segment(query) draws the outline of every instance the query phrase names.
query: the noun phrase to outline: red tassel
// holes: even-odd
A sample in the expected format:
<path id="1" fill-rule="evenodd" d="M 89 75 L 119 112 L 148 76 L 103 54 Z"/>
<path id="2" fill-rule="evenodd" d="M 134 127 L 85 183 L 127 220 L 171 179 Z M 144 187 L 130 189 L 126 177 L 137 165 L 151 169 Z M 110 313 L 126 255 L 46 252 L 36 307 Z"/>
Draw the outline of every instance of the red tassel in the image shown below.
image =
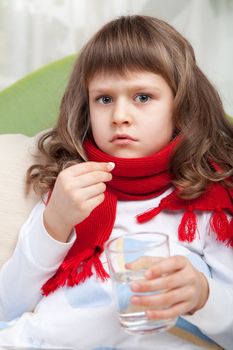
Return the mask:
<path id="1" fill-rule="evenodd" d="M 221 241 L 229 240 L 231 238 L 230 227 L 231 224 L 229 222 L 226 214 L 221 208 L 217 208 L 214 212 L 211 218 L 210 225 L 211 229 L 217 234 L 217 239 Z"/>
<path id="2" fill-rule="evenodd" d="M 101 278 L 102 281 L 104 281 L 110 277 L 108 273 L 106 272 L 98 255 L 96 256 L 95 257 L 94 265 L 96 270 L 97 276 Z"/>
<path id="3" fill-rule="evenodd" d="M 194 212 L 193 211 L 192 207 L 188 207 L 182 218 L 181 222 L 178 229 L 178 236 L 180 241 L 184 241 L 191 242 L 194 240 L 197 227 L 196 216 Z"/>
<path id="4" fill-rule="evenodd" d="M 138 223 L 142 223 L 146 222 L 150 220 L 161 212 L 162 209 L 161 206 L 158 206 L 158 207 L 151 209 L 143 213 L 136 216 Z"/>
<path id="5" fill-rule="evenodd" d="M 77 268 L 75 267 L 74 267 L 69 276 L 67 281 L 67 285 L 71 287 L 85 281 L 88 278 L 92 276 L 93 272 L 92 273 L 92 268 L 94 261 L 94 256 L 93 256 L 88 259 L 88 260 L 81 262 Z"/>
<path id="6" fill-rule="evenodd" d="M 58 287 L 63 286 L 64 286 L 69 274 L 69 272 L 67 269 L 66 273 L 62 274 L 59 274 L 57 273 L 52 277 L 43 285 L 41 289 L 42 293 L 44 296 L 48 296 L 51 293 L 55 291 Z"/>
<path id="7" fill-rule="evenodd" d="M 57 288 L 62 287 L 66 284 L 69 286 L 73 286 L 84 280 L 92 275 L 91 269 L 94 261 L 93 258 L 93 253 L 94 253 L 93 249 L 87 249 L 82 252 L 78 257 L 74 256 L 71 258 L 64 261 L 59 268 L 54 276 L 51 277 L 42 287 L 42 295 L 48 296 L 52 292 L 54 292 Z"/>

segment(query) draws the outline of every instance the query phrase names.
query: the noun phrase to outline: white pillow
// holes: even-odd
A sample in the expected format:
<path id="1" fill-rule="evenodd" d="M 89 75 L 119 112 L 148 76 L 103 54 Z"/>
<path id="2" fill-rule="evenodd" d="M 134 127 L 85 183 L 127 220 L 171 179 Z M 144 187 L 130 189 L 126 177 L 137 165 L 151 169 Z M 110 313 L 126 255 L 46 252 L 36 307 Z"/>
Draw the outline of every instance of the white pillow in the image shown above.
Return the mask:
<path id="1" fill-rule="evenodd" d="M 0 267 L 11 255 L 14 249 L 16 243 L 20 228 L 29 214 L 32 208 L 40 199 L 32 189 L 26 197 L 25 175 L 27 170 L 30 165 L 36 162 L 35 156 L 37 152 L 36 142 L 41 133 L 33 137 L 26 136 L 21 134 L 4 134 L 0 135 Z"/>

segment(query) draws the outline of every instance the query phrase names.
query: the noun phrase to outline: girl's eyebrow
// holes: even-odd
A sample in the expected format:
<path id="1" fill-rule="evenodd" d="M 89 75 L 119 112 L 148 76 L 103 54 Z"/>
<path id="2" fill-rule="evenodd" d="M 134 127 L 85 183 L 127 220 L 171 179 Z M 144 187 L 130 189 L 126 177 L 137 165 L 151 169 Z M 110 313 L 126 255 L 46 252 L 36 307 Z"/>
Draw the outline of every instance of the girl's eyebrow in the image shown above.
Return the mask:
<path id="1" fill-rule="evenodd" d="M 106 93 L 104 92 L 108 91 L 112 89 L 108 87 L 101 87 L 103 88 L 98 88 L 94 89 L 96 88 L 92 89 L 89 89 L 89 93 L 92 94 L 97 94 Z"/>
<path id="2" fill-rule="evenodd" d="M 160 92 L 161 90 L 162 89 L 153 84 L 148 84 L 142 85 L 144 84 L 139 84 L 137 85 L 132 85 L 132 89 L 131 87 L 132 90 L 144 91 L 146 92 L 147 90 Z"/>
<path id="3" fill-rule="evenodd" d="M 132 91 L 145 91 L 152 90 L 157 92 L 161 92 L 161 89 L 152 84 L 139 84 L 135 85 L 133 84 L 127 88 L 127 90 Z M 114 86 L 109 86 L 105 85 L 107 86 L 101 86 L 96 88 L 90 89 L 89 88 L 89 93 L 92 94 L 99 94 L 104 93 L 107 91 L 111 91 L 115 92 L 116 91 Z"/>

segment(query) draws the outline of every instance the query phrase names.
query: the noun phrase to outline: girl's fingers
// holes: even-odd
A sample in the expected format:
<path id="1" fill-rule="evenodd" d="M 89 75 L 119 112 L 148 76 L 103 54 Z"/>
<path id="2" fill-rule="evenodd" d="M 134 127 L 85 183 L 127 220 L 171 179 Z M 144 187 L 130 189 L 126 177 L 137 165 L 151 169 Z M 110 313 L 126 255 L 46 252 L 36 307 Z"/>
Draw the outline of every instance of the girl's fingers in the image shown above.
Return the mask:
<path id="1" fill-rule="evenodd" d="M 100 171 L 95 171 L 93 172 L 81 175 L 80 176 L 73 179 L 72 182 L 72 187 L 79 188 L 83 188 L 96 184 L 103 182 L 107 182 L 111 180 L 112 178 L 112 174 L 108 172 Z"/>
<path id="2" fill-rule="evenodd" d="M 181 269 L 186 265 L 187 265 L 187 260 L 185 257 L 179 256 L 165 257 L 167 258 L 161 257 L 142 256 L 136 260 L 126 265 L 127 268 L 132 270 L 136 270 L 144 268 L 147 268 L 148 270 L 145 274 L 145 276 L 149 279 L 153 279 L 161 276 L 167 274 L 177 271 Z"/>
<path id="3" fill-rule="evenodd" d="M 88 161 L 88 162 L 79 163 L 71 166 L 62 171 L 64 172 L 63 173 L 68 176 L 78 176 L 96 171 L 99 171 L 108 172 L 114 169 L 114 163 L 100 162 L 92 162 Z"/>
<path id="4" fill-rule="evenodd" d="M 190 288 L 186 286 L 183 286 L 185 287 L 175 289 L 167 292 L 161 292 L 156 294 L 148 295 L 133 296 L 131 299 L 132 304 L 137 305 L 143 306 L 150 307 L 154 309 L 158 308 L 159 309 L 165 309 L 170 308 L 176 304 L 183 302 L 186 302 L 191 299 L 191 296 L 193 292 L 192 288 Z"/>
<path id="5" fill-rule="evenodd" d="M 134 270 L 145 269 L 149 269 L 152 265 L 157 263 L 161 261 L 163 259 L 165 259 L 166 258 L 158 257 L 143 256 L 131 262 L 126 264 L 125 266 L 127 269 Z"/>
<path id="6" fill-rule="evenodd" d="M 181 302 L 179 303 L 174 305 L 170 308 L 162 310 L 150 310 L 146 311 L 146 316 L 150 319 L 157 319 L 161 320 L 166 319 L 172 319 L 181 315 L 184 315 L 188 313 L 190 309 L 189 304 L 186 302 Z"/>
<path id="7" fill-rule="evenodd" d="M 182 256 L 172 256 L 165 259 L 163 259 L 159 262 L 151 266 L 147 272 L 145 273 L 145 277 L 148 279 L 152 279 L 157 278 L 163 275 L 167 275 L 173 273 L 182 269 L 187 265 L 187 258 L 186 258 Z"/>
<path id="8" fill-rule="evenodd" d="M 86 200 L 82 205 L 82 210 L 85 212 L 89 212 L 90 214 L 93 209 L 94 209 L 103 202 L 105 197 L 104 198 L 104 193 L 102 193 L 98 195 L 93 197 L 93 198 Z"/>
<path id="9" fill-rule="evenodd" d="M 133 292 L 142 292 L 140 293 L 146 292 L 150 292 L 164 290 L 168 290 L 175 289 L 183 285 L 185 285 L 189 283 L 188 279 L 187 282 L 183 273 L 179 271 L 171 275 L 167 275 L 151 280 L 141 280 L 137 282 L 135 282 L 131 284 L 131 288 Z"/>
<path id="10" fill-rule="evenodd" d="M 83 204 L 90 199 L 104 193 L 106 189 L 106 187 L 105 183 L 101 182 L 78 190 L 76 196 L 77 196 L 77 200 L 80 204 L 81 205 Z"/>

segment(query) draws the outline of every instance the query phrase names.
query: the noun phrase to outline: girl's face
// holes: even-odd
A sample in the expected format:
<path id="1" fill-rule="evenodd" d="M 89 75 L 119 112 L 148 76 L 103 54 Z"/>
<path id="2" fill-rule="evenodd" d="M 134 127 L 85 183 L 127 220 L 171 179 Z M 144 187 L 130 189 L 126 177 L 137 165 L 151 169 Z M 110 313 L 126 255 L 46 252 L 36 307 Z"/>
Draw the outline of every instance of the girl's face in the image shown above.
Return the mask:
<path id="1" fill-rule="evenodd" d="M 136 158 L 150 155 L 160 150 L 171 140 L 173 132 L 173 105 L 174 97 L 171 89 L 162 76 L 153 73 L 144 71 L 142 72 L 130 72 L 125 76 L 104 74 L 95 76 L 89 83 L 89 95 L 90 117 L 92 132 L 95 141 L 99 149 L 112 156 L 124 158 Z"/>

